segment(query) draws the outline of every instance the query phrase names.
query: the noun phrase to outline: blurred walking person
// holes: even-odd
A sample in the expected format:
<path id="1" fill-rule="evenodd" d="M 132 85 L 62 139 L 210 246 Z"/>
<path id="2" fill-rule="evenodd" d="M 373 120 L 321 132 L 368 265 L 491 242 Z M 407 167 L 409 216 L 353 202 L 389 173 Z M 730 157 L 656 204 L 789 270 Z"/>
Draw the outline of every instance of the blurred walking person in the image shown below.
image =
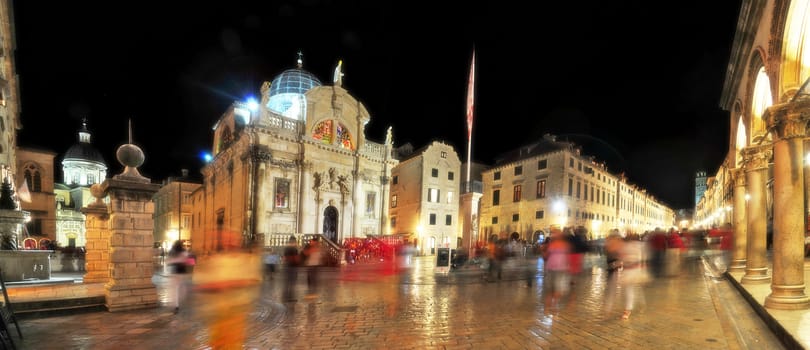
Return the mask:
<path id="1" fill-rule="evenodd" d="M 294 290 L 297 279 L 298 268 L 300 261 L 299 251 L 297 244 L 297 240 L 295 236 L 290 236 L 288 242 L 283 251 L 283 256 L 282 256 L 284 268 L 284 287 L 283 300 L 288 302 L 292 301 L 296 301 Z"/>
<path id="2" fill-rule="evenodd" d="M 262 277 L 260 255 L 251 251 L 252 242 L 244 243 L 239 232 L 222 232 L 217 243 L 217 251 L 198 263 L 193 278 L 195 292 L 199 302 L 195 309 L 208 328 L 208 343 L 213 350 L 228 349 L 241 349 L 246 339 L 246 324 L 248 315 L 258 300 L 259 287 Z"/>
<path id="3" fill-rule="evenodd" d="M 318 270 L 322 264 L 322 253 L 320 243 L 316 237 L 311 239 L 309 243 L 303 251 L 304 255 L 304 264 L 307 270 L 307 282 L 308 290 L 307 297 L 312 298 L 317 297 L 318 285 Z"/>
<path id="4" fill-rule="evenodd" d="M 605 241 L 606 269 L 607 272 L 605 292 L 605 305 L 604 309 L 606 314 L 611 313 L 618 293 L 618 279 L 623 263 L 621 259 L 621 254 L 624 242 L 624 240 L 618 230 L 613 230 L 608 236 Z"/>
<path id="5" fill-rule="evenodd" d="M 167 262 L 170 272 L 170 299 L 174 305 L 174 313 L 178 313 L 182 302 L 185 298 L 187 292 L 189 280 L 188 275 L 189 270 L 188 263 L 189 255 L 184 246 L 183 241 L 177 239 L 173 244 L 168 254 L 168 258 Z"/>
<path id="6" fill-rule="evenodd" d="M 558 309 L 561 298 L 568 294 L 570 287 L 570 276 L 569 255 L 571 252 L 571 246 L 568 239 L 564 237 L 562 232 L 556 229 L 552 229 L 544 254 L 545 261 L 544 268 L 544 303 L 546 312 L 552 312 L 556 309 Z"/>
<path id="7" fill-rule="evenodd" d="M 622 269 L 620 278 L 620 282 L 625 296 L 625 309 L 621 319 L 628 320 L 638 301 L 645 302 L 642 286 L 648 283 L 651 278 L 646 266 L 647 246 L 644 242 L 640 241 L 637 235 L 631 233 L 627 235 L 626 239 L 621 250 Z"/>

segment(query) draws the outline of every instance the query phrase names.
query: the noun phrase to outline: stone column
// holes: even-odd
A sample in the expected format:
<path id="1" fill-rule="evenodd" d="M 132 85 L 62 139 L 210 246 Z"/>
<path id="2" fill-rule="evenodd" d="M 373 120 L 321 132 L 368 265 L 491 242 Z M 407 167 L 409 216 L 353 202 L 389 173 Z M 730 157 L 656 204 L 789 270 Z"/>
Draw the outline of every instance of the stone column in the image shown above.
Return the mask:
<path id="1" fill-rule="evenodd" d="M 479 202 L 483 194 L 470 191 L 465 193 L 460 196 L 461 206 L 460 214 L 462 215 L 462 242 L 467 245 L 468 253 L 470 257 L 474 256 L 474 246 L 478 239 L 478 222 L 479 214 L 478 210 L 479 206 Z"/>
<path id="2" fill-rule="evenodd" d="M 744 271 L 746 263 L 747 236 L 746 203 L 745 173 L 742 168 L 732 169 L 732 175 L 734 183 L 733 194 L 733 202 L 734 206 L 733 213 L 734 247 L 731 263 L 729 267 L 731 271 Z"/>
<path id="3" fill-rule="evenodd" d="M 768 123 L 768 128 L 775 137 L 774 144 L 774 198 L 773 247 L 773 277 L 771 287 L 772 292 L 765 300 L 764 306 L 768 308 L 791 310 L 810 308 L 810 298 L 805 294 L 804 273 L 804 241 L 805 229 L 803 140 L 806 130 L 806 124 L 810 116 L 806 113 L 810 108 L 810 98 L 802 101 L 773 106 L 767 111 L 765 117 Z"/>
<path id="4" fill-rule="evenodd" d="M 95 184 L 91 186 L 91 192 L 96 199 L 95 202 L 81 209 L 86 217 L 85 225 L 86 229 L 86 244 L 85 273 L 83 277 L 83 283 L 105 283 L 109 281 L 110 277 L 110 239 L 109 214 L 107 206 L 102 200 L 106 195 L 103 192 L 102 188 L 100 184 Z"/>
<path id="5" fill-rule="evenodd" d="M 747 225 L 747 248 L 745 274 L 740 281 L 744 284 L 761 284 L 770 282 L 767 264 L 767 223 L 766 188 L 765 184 L 769 161 L 772 155 L 771 144 L 764 145 L 753 145 L 742 149 L 743 153 L 747 192 L 749 196 L 746 213 Z"/>

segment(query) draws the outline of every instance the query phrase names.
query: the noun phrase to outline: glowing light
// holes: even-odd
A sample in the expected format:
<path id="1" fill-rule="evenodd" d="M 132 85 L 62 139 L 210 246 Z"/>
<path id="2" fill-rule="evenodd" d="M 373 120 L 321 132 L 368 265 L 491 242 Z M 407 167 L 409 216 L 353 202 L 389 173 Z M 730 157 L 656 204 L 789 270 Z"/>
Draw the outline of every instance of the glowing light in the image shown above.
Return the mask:
<path id="1" fill-rule="evenodd" d="M 200 153 L 201 160 L 202 159 L 205 163 L 209 163 L 213 160 L 213 156 L 209 153 L 204 151 Z"/>
<path id="2" fill-rule="evenodd" d="M 557 213 L 560 213 L 566 210 L 566 205 L 564 201 L 560 200 L 555 200 L 552 205 L 552 209 Z"/>
<path id="3" fill-rule="evenodd" d="M 745 196 L 745 200 L 748 201 L 749 201 L 751 197 L 750 194 L 746 193 Z"/>
<path id="4" fill-rule="evenodd" d="M 248 108 L 251 112 L 255 112 L 258 111 L 259 107 L 259 105 L 255 98 L 251 97 L 247 99 L 246 104 Z"/>

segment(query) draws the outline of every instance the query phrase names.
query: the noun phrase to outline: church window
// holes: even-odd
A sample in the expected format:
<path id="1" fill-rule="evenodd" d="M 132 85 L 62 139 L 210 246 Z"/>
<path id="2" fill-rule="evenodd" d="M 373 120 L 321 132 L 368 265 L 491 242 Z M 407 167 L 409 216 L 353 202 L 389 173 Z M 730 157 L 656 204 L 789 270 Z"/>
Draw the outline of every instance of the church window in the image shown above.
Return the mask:
<path id="1" fill-rule="evenodd" d="M 351 135 L 348 129 L 343 124 L 338 123 L 336 127 L 337 140 L 340 146 L 346 149 L 354 150 Z"/>
<path id="2" fill-rule="evenodd" d="M 315 139 L 327 144 L 331 144 L 333 139 L 333 120 L 325 120 L 318 123 L 315 127 L 312 137 Z"/>
<path id="3" fill-rule="evenodd" d="M 290 184 L 288 179 L 276 178 L 275 181 L 275 188 L 274 207 L 280 209 L 289 207 L 289 190 Z"/>
<path id="4" fill-rule="evenodd" d="M 40 172 L 37 166 L 32 164 L 26 166 L 24 173 L 24 178 L 30 191 L 33 192 L 41 192 L 41 177 Z"/>

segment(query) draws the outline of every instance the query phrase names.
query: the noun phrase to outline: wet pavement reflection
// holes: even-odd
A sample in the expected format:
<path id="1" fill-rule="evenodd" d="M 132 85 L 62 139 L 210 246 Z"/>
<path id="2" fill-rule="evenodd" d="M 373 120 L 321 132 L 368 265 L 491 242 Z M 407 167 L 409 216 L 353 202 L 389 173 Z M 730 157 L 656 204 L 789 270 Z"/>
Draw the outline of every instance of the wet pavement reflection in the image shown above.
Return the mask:
<path id="1" fill-rule="evenodd" d="M 604 306 L 607 284 L 602 256 L 587 254 L 584 272 L 574 278 L 570 293 L 552 310 L 544 307 L 544 281 L 542 259 L 519 259 L 505 264 L 501 280 L 489 278 L 484 269 L 435 273 L 435 257 L 413 257 L 411 267 L 401 269 L 384 262 L 349 265 L 342 268 L 323 268 L 318 290 L 310 294 L 302 271 L 295 289 L 297 302 L 282 302 L 283 282 L 280 278 L 264 281 L 259 288 L 259 298 L 248 317 L 246 349 L 414 349 L 433 348 L 488 349 L 552 349 L 611 348 L 637 349 L 662 348 L 736 349 L 741 348 L 728 326 L 728 317 L 718 313 L 711 293 L 713 281 L 704 276 L 698 260 L 685 262 L 683 273 L 654 281 L 642 290 L 643 298 L 629 320 L 621 320 L 621 302 L 609 313 Z M 20 349 L 63 349 L 67 348 L 108 349 L 152 349 L 157 348 L 208 349 L 206 329 L 195 313 L 201 299 L 191 294 L 187 306 L 174 316 L 165 289 L 166 277 L 156 273 L 154 280 L 158 286 L 162 306 L 157 309 L 115 313 L 103 312 L 26 320 L 21 323 L 25 334 L 31 336 L 18 343 Z M 763 339 L 758 345 L 770 344 L 767 330 L 755 328 Z"/>

